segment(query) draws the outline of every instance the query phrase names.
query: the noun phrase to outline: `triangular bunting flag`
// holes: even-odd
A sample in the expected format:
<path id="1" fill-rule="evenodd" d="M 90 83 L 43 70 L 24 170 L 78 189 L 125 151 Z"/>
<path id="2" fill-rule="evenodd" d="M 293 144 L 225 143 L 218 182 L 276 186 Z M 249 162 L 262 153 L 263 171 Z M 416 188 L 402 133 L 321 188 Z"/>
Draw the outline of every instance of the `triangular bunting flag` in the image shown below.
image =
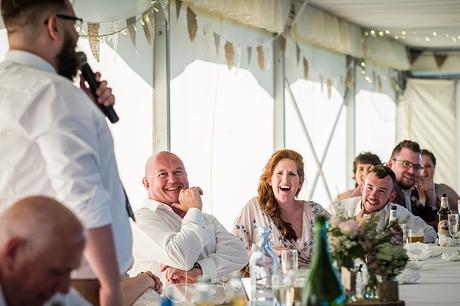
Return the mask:
<path id="1" fill-rule="evenodd" d="M 332 94 L 332 89 L 333 81 L 331 79 L 327 79 L 326 83 L 327 87 L 327 92 L 328 98 L 330 101 Z"/>
<path id="2" fill-rule="evenodd" d="M 414 49 L 410 49 L 409 54 L 409 60 L 411 65 L 416 61 L 423 52 L 424 51 Z"/>
<path id="3" fill-rule="evenodd" d="M 154 22 L 154 16 L 153 9 L 150 9 L 143 13 L 141 22 L 143 27 L 144 33 L 145 36 L 150 45 L 153 45 L 155 35 Z"/>
<path id="4" fill-rule="evenodd" d="M 126 19 L 127 26 L 130 36 L 132 42 L 134 46 L 135 48 L 136 46 L 136 32 L 137 30 L 135 26 L 136 21 L 136 17 L 134 16 Z"/>
<path id="5" fill-rule="evenodd" d="M 279 39 L 280 50 L 281 48 L 282 52 L 285 52 L 286 48 L 286 39 L 285 37 L 281 35 L 280 37 L 279 35 L 278 41 Z"/>
<path id="6" fill-rule="evenodd" d="M 225 60 L 230 71 L 233 66 L 234 62 L 234 50 L 233 45 L 232 43 L 227 41 L 224 47 L 225 53 Z"/>
<path id="7" fill-rule="evenodd" d="M 247 48 L 247 52 L 248 64 L 249 65 L 251 64 L 252 52 L 252 46 L 248 46 Z"/>
<path id="8" fill-rule="evenodd" d="M 258 65 L 261 70 L 265 70 L 265 57 L 264 53 L 263 48 L 262 46 L 259 46 L 255 49 L 257 50 L 258 58 Z"/>
<path id="9" fill-rule="evenodd" d="M 303 65 L 304 79 L 307 80 L 308 80 L 309 72 L 309 65 L 308 61 L 304 56 L 303 59 Z"/>
<path id="10" fill-rule="evenodd" d="M 434 58 L 438 69 L 442 69 L 441 68 L 446 60 L 448 56 L 447 54 L 438 54 L 434 53 Z"/>
<path id="11" fill-rule="evenodd" d="M 350 91 L 353 87 L 353 72 L 351 66 L 346 73 L 345 85 Z"/>
<path id="12" fill-rule="evenodd" d="M 187 27 L 190 39 L 192 41 L 194 40 L 197 32 L 197 22 L 196 15 L 190 7 L 187 7 Z"/>
<path id="13" fill-rule="evenodd" d="M 220 41 L 221 37 L 218 33 L 214 32 L 213 34 L 215 47 L 216 51 L 216 56 L 220 55 L 219 54 Z"/>
<path id="14" fill-rule="evenodd" d="M 182 3 L 182 1 L 180 0 L 176 0 L 176 19 L 179 19 L 181 9 Z"/>
<path id="15" fill-rule="evenodd" d="M 100 58 L 100 45 L 99 30 L 100 24 L 98 23 L 90 23 L 90 21 L 87 25 L 88 29 L 88 37 L 90 48 L 95 59 L 99 62 Z"/>

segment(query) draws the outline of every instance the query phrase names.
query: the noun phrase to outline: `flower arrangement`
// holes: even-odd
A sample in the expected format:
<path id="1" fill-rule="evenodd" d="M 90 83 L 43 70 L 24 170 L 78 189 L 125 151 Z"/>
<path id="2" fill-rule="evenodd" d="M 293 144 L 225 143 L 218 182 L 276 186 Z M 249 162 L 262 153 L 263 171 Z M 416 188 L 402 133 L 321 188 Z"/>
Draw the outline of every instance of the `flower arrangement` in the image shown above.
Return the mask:
<path id="1" fill-rule="evenodd" d="M 403 271 L 408 261 L 408 257 L 405 249 L 401 246 L 390 243 L 385 243 L 380 246 L 376 255 L 377 268 L 376 271 L 383 279 L 391 279 L 393 278 Z"/>
<path id="2" fill-rule="evenodd" d="M 346 218 L 335 216 L 330 218 L 329 239 L 331 247 L 331 253 L 337 264 L 350 270 L 354 267 L 354 259 L 361 259 L 366 264 L 369 275 L 369 281 L 368 286 L 371 291 L 376 290 L 377 282 L 376 275 L 380 275 L 383 279 L 390 279 L 399 274 L 405 268 L 408 258 L 406 251 L 395 237 L 395 233 L 391 231 L 382 231 L 377 228 L 378 218 L 375 214 L 359 218 Z"/>
<path id="3" fill-rule="evenodd" d="M 359 258 L 364 259 L 365 253 L 364 245 L 362 239 L 364 232 L 364 228 L 361 223 L 354 219 L 349 219 L 345 220 L 336 216 L 330 218 L 329 236 L 329 240 L 331 247 L 333 257 L 339 267 L 341 266 L 350 269 L 354 266 L 354 259 Z"/>

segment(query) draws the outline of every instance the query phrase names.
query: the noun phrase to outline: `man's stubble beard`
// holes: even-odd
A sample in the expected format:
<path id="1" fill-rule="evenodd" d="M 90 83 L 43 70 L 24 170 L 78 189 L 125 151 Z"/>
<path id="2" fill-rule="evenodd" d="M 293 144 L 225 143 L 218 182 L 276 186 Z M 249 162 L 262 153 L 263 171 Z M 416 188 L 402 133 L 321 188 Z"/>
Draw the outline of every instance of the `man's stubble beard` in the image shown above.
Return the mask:
<path id="1" fill-rule="evenodd" d="M 79 65 L 75 50 L 75 44 L 72 39 L 71 35 L 66 31 L 63 45 L 61 50 L 57 56 L 57 73 L 62 76 L 72 81 L 76 76 L 78 71 Z"/>

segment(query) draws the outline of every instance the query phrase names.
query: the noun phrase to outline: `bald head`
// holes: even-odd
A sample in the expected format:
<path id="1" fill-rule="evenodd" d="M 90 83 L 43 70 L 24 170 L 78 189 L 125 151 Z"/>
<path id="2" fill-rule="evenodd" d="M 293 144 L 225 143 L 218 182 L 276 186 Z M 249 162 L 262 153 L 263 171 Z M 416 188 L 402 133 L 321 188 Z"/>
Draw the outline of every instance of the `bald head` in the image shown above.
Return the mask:
<path id="1" fill-rule="evenodd" d="M 14 204 L 0 215 L 0 282 L 8 305 L 41 305 L 57 292 L 64 293 L 68 292 L 70 285 L 70 274 L 72 270 L 78 268 L 82 256 L 85 240 L 83 226 L 70 210 L 58 202 L 50 198 L 41 196 L 33 196 L 21 200 Z"/>
<path id="2" fill-rule="evenodd" d="M 148 191 L 148 195 L 149 199 L 155 200 L 169 205 L 173 203 L 178 203 L 178 197 L 181 189 L 188 188 L 189 184 L 185 167 L 181 159 L 176 155 L 170 152 L 162 151 L 151 157 L 148 160 L 145 167 L 145 176 L 143 179 L 143 185 Z"/>
<path id="3" fill-rule="evenodd" d="M 52 238 L 59 241 L 60 239 L 72 237 L 78 240 L 84 239 L 83 226 L 74 214 L 70 210 L 60 203 L 53 199 L 42 196 L 34 196 L 22 199 L 6 210 L 0 216 L 0 244 L 12 237 L 20 237 L 39 243 L 51 243 Z"/>
<path id="4" fill-rule="evenodd" d="M 162 162 L 167 161 L 165 162 L 175 161 L 181 164 L 183 168 L 185 168 L 182 161 L 178 156 L 173 153 L 166 151 L 162 151 L 158 153 L 151 156 L 147 161 L 145 167 L 145 176 L 148 176 L 157 165 L 158 162 Z"/>

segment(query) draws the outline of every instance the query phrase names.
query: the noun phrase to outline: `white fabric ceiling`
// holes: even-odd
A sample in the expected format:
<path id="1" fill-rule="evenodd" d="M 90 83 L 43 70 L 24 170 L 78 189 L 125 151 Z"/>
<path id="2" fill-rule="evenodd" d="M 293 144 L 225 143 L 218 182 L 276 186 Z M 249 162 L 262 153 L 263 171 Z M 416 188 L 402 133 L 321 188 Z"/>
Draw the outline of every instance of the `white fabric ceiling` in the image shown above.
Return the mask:
<path id="1" fill-rule="evenodd" d="M 460 0 L 312 0 L 307 3 L 319 8 L 366 28 L 371 28 L 379 30 L 389 30 L 391 36 L 397 35 L 399 41 L 406 45 L 415 47 L 444 49 L 451 48 L 460 49 Z M 73 0 L 76 13 L 87 21 L 101 22 L 112 21 L 125 18 L 142 12 L 152 2 L 149 0 L 135 0 L 131 1 L 121 0 L 100 0 L 96 1 L 80 0 Z M 4 27 L 0 17 L 0 28 Z"/>
<path id="2" fill-rule="evenodd" d="M 323 10 L 357 24 L 365 28 L 370 28 L 382 30 L 389 30 L 390 34 L 398 36 L 400 42 L 409 46 L 427 48 L 460 48 L 460 0 L 313 0 L 308 3 Z M 406 35 L 401 35 L 405 31 Z M 405 39 L 400 38 L 405 36 Z"/>

